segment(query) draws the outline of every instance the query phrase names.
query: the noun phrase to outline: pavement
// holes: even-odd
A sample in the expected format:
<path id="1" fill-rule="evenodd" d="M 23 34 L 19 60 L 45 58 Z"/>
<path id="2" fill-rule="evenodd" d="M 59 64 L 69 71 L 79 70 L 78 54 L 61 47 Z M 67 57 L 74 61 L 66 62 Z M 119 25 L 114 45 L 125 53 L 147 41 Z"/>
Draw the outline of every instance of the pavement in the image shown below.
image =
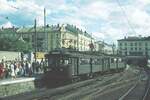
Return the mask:
<path id="1" fill-rule="evenodd" d="M 11 78 L 1 79 L 0 81 L 0 85 L 12 84 L 17 83 L 31 81 L 35 81 L 33 80 L 40 79 L 42 76 L 42 74 L 36 74 L 31 77 L 20 77 L 13 79 L 15 78 Z"/>

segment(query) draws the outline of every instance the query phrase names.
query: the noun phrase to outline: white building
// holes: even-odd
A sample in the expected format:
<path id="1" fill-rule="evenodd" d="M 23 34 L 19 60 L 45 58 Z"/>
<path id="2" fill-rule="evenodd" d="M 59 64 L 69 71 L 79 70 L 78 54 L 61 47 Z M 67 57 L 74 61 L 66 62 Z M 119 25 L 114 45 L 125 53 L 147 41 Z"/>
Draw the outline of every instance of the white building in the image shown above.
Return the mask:
<path id="1" fill-rule="evenodd" d="M 96 46 L 97 49 L 95 50 L 98 51 L 102 53 L 112 55 L 113 54 L 117 54 L 117 50 L 115 45 L 114 44 L 110 44 L 106 43 L 103 41 L 98 41 L 94 44 L 98 44 Z"/>
<path id="2" fill-rule="evenodd" d="M 126 37 L 123 39 L 118 40 L 118 53 L 122 55 L 132 55 L 137 56 L 135 55 L 139 56 L 141 55 L 148 56 L 149 58 L 150 54 L 150 37 L 144 37 L 138 36 L 140 37 L 130 37 L 126 38 Z"/>

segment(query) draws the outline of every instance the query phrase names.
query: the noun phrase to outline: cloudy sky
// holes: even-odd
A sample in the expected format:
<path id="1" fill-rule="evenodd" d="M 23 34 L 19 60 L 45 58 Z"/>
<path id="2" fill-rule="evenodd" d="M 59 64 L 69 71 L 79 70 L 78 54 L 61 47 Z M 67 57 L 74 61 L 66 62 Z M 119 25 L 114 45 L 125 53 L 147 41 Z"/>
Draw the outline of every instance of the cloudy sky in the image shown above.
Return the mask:
<path id="1" fill-rule="evenodd" d="M 137 35 L 148 36 L 150 32 L 150 0 L 0 0 L 0 26 L 9 26 L 14 25 L 19 27 L 24 26 L 32 26 L 35 18 L 38 20 L 38 25 L 43 25 L 43 9 L 46 8 L 46 12 L 47 24 L 56 24 L 61 23 L 59 24 L 66 23 L 75 25 L 78 27 L 83 30 L 85 30 L 89 33 L 91 33 L 98 38 L 105 41 L 110 43 L 114 42 L 118 39 L 122 38 L 125 36 L 130 36 Z"/>

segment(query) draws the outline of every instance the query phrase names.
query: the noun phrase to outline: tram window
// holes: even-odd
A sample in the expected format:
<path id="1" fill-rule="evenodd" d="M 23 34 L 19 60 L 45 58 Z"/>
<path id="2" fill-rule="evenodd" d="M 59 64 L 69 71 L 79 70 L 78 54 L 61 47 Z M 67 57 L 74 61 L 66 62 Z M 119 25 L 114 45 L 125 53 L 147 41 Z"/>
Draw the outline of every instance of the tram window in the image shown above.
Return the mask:
<path id="1" fill-rule="evenodd" d="M 81 57 L 80 62 L 81 65 L 88 64 L 89 64 L 90 59 L 82 59 Z"/>
<path id="2" fill-rule="evenodd" d="M 68 60 L 64 60 L 64 64 L 69 64 L 69 61 Z"/>
<path id="3" fill-rule="evenodd" d="M 69 58 L 68 63 L 68 64 L 72 64 L 72 58 Z"/>
<path id="4" fill-rule="evenodd" d="M 49 57 L 48 60 L 48 65 L 51 67 L 56 67 L 57 65 L 57 59 L 54 57 Z"/>
<path id="5" fill-rule="evenodd" d="M 66 65 L 69 64 L 69 60 L 67 59 L 60 59 L 60 64 Z"/>
<path id="6" fill-rule="evenodd" d="M 92 64 L 98 65 L 99 64 L 98 59 L 93 59 Z"/>
<path id="7" fill-rule="evenodd" d="M 98 65 L 102 64 L 102 63 L 101 59 L 93 59 L 92 64 Z"/>
<path id="8" fill-rule="evenodd" d="M 119 58 L 119 62 L 122 62 L 122 60 L 123 59 Z"/>

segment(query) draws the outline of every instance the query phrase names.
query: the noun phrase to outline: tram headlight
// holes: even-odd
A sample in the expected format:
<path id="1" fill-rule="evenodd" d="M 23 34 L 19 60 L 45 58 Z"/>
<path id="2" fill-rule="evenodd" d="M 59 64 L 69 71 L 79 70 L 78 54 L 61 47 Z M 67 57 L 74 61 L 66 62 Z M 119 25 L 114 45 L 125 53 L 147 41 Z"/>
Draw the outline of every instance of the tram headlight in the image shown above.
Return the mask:
<path id="1" fill-rule="evenodd" d="M 63 71 L 62 67 L 61 69 L 60 67 L 60 71 Z"/>
<path id="2" fill-rule="evenodd" d="M 51 68 L 47 68 L 47 71 L 52 71 L 52 69 Z"/>

